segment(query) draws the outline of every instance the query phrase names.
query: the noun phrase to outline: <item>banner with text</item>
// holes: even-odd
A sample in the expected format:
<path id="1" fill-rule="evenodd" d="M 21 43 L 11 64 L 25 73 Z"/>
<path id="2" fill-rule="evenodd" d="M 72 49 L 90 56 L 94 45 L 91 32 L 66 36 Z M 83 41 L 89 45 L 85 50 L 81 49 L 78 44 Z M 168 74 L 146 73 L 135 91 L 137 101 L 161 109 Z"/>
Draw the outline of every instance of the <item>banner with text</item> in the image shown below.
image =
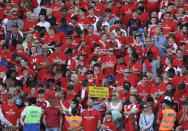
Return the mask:
<path id="1" fill-rule="evenodd" d="M 89 96 L 92 97 L 108 98 L 109 96 L 109 88 L 107 87 L 99 87 L 89 86 Z"/>

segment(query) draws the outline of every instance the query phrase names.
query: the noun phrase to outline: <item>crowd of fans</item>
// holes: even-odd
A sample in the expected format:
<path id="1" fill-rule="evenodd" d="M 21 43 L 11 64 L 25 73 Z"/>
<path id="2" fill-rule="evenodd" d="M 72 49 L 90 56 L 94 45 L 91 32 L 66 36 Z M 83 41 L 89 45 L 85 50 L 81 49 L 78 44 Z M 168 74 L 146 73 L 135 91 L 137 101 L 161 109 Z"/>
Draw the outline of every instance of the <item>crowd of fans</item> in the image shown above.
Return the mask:
<path id="1" fill-rule="evenodd" d="M 18 130 L 32 131 L 37 130 L 32 126 L 28 128 L 27 123 L 31 121 L 40 125 L 40 131 L 54 131 L 78 130 L 91 131 L 99 130 L 114 131 L 119 131 L 123 130 L 130 131 L 161 131 L 166 130 L 171 131 L 176 128 L 177 131 L 188 130 L 188 28 L 188 0 L 0 0 L 0 99 L 1 103 L 0 108 L 0 130 L 5 129 L 13 131 Z M 89 97 L 89 86 L 102 87 L 109 87 L 109 98 L 97 98 Z M 33 116 L 27 112 L 35 108 L 42 115 Z M 36 121 L 31 117 L 40 117 L 40 122 Z"/>

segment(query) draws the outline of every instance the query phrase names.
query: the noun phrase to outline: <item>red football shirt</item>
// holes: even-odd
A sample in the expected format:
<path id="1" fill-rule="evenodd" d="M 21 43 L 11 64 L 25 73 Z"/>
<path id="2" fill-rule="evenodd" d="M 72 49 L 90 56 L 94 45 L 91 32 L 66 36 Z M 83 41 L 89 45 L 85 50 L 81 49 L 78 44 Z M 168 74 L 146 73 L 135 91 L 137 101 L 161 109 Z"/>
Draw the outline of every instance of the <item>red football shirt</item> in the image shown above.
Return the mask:
<path id="1" fill-rule="evenodd" d="M 178 89 L 178 91 L 177 89 L 174 95 L 174 100 L 181 102 L 180 103 L 184 101 L 186 101 L 186 100 L 188 97 L 188 92 L 186 91 L 183 92 Z"/>
<path id="2" fill-rule="evenodd" d="M 46 74 L 47 71 L 48 73 L 48 68 L 41 68 L 43 69 L 39 69 L 38 72 L 38 77 L 37 75 L 38 79 L 41 79 L 44 74 Z M 44 57 L 42 56 L 38 58 L 37 65 L 41 66 L 45 66 L 46 65 L 46 61 Z M 48 57 L 48 59 L 49 59 L 49 58 Z M 49 62 L 50 62 L 50 61 L 49 60 Z"/>
<path id="3" fill-rule="evenodd" d="M 124 72 L 126 68 L 126 65 L 124 64 L 119 65 L 121 64 L 117 64 L 115 71 L 116 71 L 115 74 L 116 80 L 118 81 L 123 78 L 124 78 Z M 114 68 L 115 68 L 115 67 L 114 66 Z"/>
<path id="4" fill-rule="evenodd" d="M 140 85 L 136 85 L 138 86 L 136 87 L 138 91 L 138 97 L 142 99 L 143 98 L 148 98 L 150 94 L 149 95 L 150 91 L 150 87 L 148 85 L 144 86 L 141 84 Z"/>
<path id="5" fill-rule="evenodd" d="M 177 24 L 173 21 L 164 21 L 163 24 L 163 32 L 164 34 L 168 34 L 168 33 L 177 31 Z"/>
<path id="6" fill-rule="evenodd" d="M 50 35 L 46 33 L 46 38 L 45 36 L 44 42 L 45 44 L 49 44 L 53 41 L 57 43 L 61 44 L 61 39 L 59 34 L 58 33 L 53 36 L 55 37 L 50 37 Z"/>
<path id="7" fill-rule="evenodd" d="M 156 11 L 158 11 L 159 10 L 160 0 L 144 0 L 144 1 L 146 4 L 146 10 L 151 13 L 151 12 Z"/>
<path id="8" fill-rule="evenodd" d="M 143 12 L 143 13 L 140 17 L 138 14 L 137 18 L 141 20 L 142 25 L 144 26 L 147 20 L 148 21 L 149 20 L 149 16 L 147 12 Z"/>
<path id="9" fill-rule="evenodd" d="M 159 55 L 160 57 L 160 54 L 158 48 L 157 48 L 153 46 L 150 48 L 144 48 L 142 51 L 142 57 L 147 56 L 147 54 L 150 50 L 151 51 L 154 53 L 154 59 L 156 60 Z"/>
<path id="10" fill-rule="evenodd" d="M 121 100 L 126 101 L 128 98 L 129 100 L 130 94 L 130 92 L 127 93 L 129 94 L 124 94 L 124 92 L 123 91 L 119 91 L 119 95 Z"/>
<path id="11" fill-rule="evenodd" d="M 111 64 L 115 65 L 117 62 L 116 57 L 115 56 L 111 57 L 107 55 L 107 56 L 102 57 L 102 63 L 107 64 Z M 107 78 L 109 74 L 114 74 L 114 68 L 112 67 L 113 68 L 108 68 L 104 69 L 104 74 L 105 78 Z"/>
<path id="12" fill-rule="evenodd" d="M 29 56 L 28 59 L 29 67 L 33 70 L 38 70 L 36 69 L 37 63 L 37 62 L 40 58 L 39 59 L 40 55 L 36 55 L 34 56 Z"/>
<path id="13" fill-rule="evenodd" d="M 112 121 L 108 122 L 106 120 L 103 124 L 107 126 L 108 127 L 107 130 L 117 131 L 116 130 L 116 126 L 114 122 Z"/>
<path id="14" fill-rule="evenodd" d="M 18 106 L 12 105 L 14 106 L 11 106 L 7 104 L 2 104 L 2 106 L 1 106 L 4 117 L 15 126 L 16 126 L 16 122 L 19 117 L 19 111 L 17 107 Z"/>
<path id="15" fill-rule="evenodd" d="M 64 53 L 59 53 L 53 52 L 50 56 L 49 60 L 50 59 L 54 64 L 55 59 L 56 60 L 66 61 L 66 57 Z M 61 66 L 63 65 L 55 64 L 57 68 L 63 67 Z"/>
<path id="16" fill-rule="evenodd" d="M 36 26 L 38 22 L 26 21 L 28 22 L 25 22 L 23 31 L 26 32 L 26 31 L 30 31 Z"/>
<path id="17" fill-rule="evenodd" d="M 122 6 L 120 10 L 120 14 L 124 15 L 123 16 L 123 24 L 126 25 L 128 24 L 128 20 L 132 17 L 132 10 L 136 9 L 136 6 L 134 5 L 130 5 L 126 4 Z"/>
<path id="18" fill-rule="evenodd" d="M 98 122 L 98 120 L 99 120 L 103 119 L 101 117 L 100 111 L 96 110 L 97 109 L 92 109 L 91 113 L 87 110 L 85 110 L 82 114 L 83 121 L 82 122 L 82 126 L 84 129 L 84 131 L 96 131 Z"/>
<path id="19" fill-rule="evenodd" d="M 54 127 L 59 128 L 60 124 L 60 121 L 61 113 L 59 109 L 59 108 L 56 107 L 54 108 L 50 106 L 51 107 L 47 107 L 44 111 L 43 115 L 47 116 L 46 117 L 46 123 L 48 127 L 53 128 Z"/>
<path id="20" fill-rule="evenodd" d="M 140 72 L 141 74 L 142 70 L 142 64 L 141 63 L 137 61 L 136 63 L 131 63 L 130 66 L 130 70 L 137 72 Z M 130 73 L 130 78 L 136 81 L 134 82 L 137 83 L 138 83 L 140 79 L 140 76 L 131 72 Z"/>

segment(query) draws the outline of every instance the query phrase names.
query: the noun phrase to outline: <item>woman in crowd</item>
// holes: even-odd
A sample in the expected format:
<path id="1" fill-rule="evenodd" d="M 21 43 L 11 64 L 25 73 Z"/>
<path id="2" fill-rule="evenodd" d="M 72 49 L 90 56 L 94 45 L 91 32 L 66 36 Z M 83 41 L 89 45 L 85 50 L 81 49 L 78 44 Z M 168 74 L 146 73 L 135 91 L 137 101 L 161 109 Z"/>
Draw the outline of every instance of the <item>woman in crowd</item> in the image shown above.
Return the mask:
<path id="1" fill-rule="evenodd" d="M 141 114 L 140 113 L 139 123 L 140 131 L 154 131 L 153 126 L 154 119 L 154 115 L 151 108 L 148 104 L 144 104 L 143 107 L 143 109 L 141 110 L 143 110 Z"/>

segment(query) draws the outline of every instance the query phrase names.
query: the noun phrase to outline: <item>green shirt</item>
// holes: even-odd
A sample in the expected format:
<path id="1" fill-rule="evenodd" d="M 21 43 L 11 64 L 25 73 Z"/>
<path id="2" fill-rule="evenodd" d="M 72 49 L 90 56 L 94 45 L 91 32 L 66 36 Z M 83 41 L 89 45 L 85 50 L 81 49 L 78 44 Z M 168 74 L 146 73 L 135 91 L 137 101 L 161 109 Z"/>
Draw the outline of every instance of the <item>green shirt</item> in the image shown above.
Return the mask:
<path id="1" fill-rule="evenodd" d="M 40 107 L 34 106 L 30 106 L 26 107 L 26 115 L 24 123 L 27 123 L 36 124 L 40 123 L 40 119 L 42 114 L 42 109 Z"/>

